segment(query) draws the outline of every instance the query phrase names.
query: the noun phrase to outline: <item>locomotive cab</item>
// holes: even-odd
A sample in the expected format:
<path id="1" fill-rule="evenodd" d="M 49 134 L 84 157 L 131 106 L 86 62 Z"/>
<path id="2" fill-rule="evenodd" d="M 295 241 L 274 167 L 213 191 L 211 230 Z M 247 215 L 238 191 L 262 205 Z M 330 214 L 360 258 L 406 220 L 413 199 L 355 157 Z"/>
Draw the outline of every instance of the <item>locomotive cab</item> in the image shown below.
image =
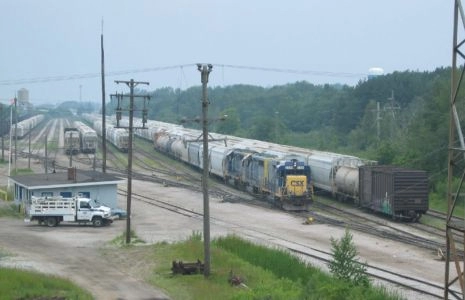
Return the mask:
<path id="1" fill-rule="evenodd" d="M 311 174 L 310 167 L 303 162 L 296 159 L 290 159 L 292 160 L 285 161 L 276 166 L 277 167 L 278 183 L 278 189 L 275 193 L 275 197 L 279 199 L 283 207 L 287 210 L 306 210 L 312 199 L 313 190 L 311 184 Z"/>

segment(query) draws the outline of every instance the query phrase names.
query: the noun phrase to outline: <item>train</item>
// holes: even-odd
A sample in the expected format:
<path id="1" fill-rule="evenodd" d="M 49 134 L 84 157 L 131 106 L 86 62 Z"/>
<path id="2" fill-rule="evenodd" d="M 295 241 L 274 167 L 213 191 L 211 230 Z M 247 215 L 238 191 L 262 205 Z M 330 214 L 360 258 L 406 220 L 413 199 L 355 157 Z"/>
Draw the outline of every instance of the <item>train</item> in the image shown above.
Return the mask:
<path id="1" fill-rule="evenodd" d="M 79 153 L 80 149 L 80 138 L 79 131 L 75 128 L 71 127 L 67 127 L 65 128 L 64 129 L 64 150 L 67 155 L 74 155 Z"/>
<path id="2" fill-rule="evenodd" d="M 42 122 L 44 118 L 44 114 L 39 114 L 29 118 L 12 125 L 10 129 L 10 136 L 13 138 L 21 139 L 25 137 L 29 132 Z"/>
<path id="3" fill-rule="evenodd" d="M 96 131 L 82 122 L 78 121 L 74 121 L 73 125 L 77 130 L 79 132 L 80 142 L 80 151 L 83 153 L 95 153 L 97 148 L 98 141 L 98 137 Z"/>
<path id="4" fill-rule="evenodd" d="M 374 161 L 362 159 L 354 156 L 284 145 L 220 134 L 210 133 L 209 152 L 209 172 L 228 183 L 240 188 L 262 196 L 286 210 L 308 209 L 314 199 L 313 195 L 326 194 L 342 201 L 352 202 L 356 206 L 400 220 L 417 221 L 429 208 L 428 194 L 429 190 L 428 174 L 424 171 L 387 165 L 379 165 Z M 170 123 L 148 120 L 146 124 L 147 129 L 135 129 L 134 134 L 152 142 L 156 150 L 169 155 L 199 169 L 203 169 L 203 147 L 201 141 L 201 131 Z M 134 117 L 134 127 L 141 127 L 142 120 Z M 123 118 L 119 123 L 127 127 L 128 119 Z M 299 200 L 294 195 L 300 195 Z"/>

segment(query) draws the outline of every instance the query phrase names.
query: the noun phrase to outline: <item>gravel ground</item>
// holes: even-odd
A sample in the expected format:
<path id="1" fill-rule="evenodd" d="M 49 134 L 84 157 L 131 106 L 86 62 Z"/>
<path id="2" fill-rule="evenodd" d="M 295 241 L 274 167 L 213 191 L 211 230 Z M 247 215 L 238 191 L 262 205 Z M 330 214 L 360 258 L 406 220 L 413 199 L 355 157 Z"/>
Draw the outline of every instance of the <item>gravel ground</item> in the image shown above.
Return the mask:
<path id="1" fill-rule="evenodd" d="M 98 299 L 165 299 L 170 298 L 162 291 L 143 282 L 143 278 L 150 272 L 150 263 L 138 260 L 138 255 L 124 256 L 123 252 L 113 248 L 110 255 L 104 255 L 101 249 L 109 246 L 108 242 L 125 231 L 126 222 L 122 220 L 116 221 L 108 227 L 94 228 L 89 226 L 63 225 L 53 228 L 39 226 L 35 223 L 25 223 L 19 219 L 0 218 L 0 252 L 6 252 L 12 255 L 0 258 L 0 266 L 12 266 L 36 270 L 68 278 L 89 291 Z M 281 211 L 244 205 L 239 203 L 226 203 L 210 196 L 211 238 L 227 234 L 234 233 L 263 244 L 275 245 L 283 239 L 330 252 L 330 237 L 339 238 L 344 234 L 344 229 L 323 224 L 303 225 L 303 220 Z M 436 254 L 415 247 L 368 235 L 353 232 L 354 241 L 360 254 L 360 260 L 404 274 L 434 282 L 440 285 L 444 285 L 444 262 L 437 260 Z M 201 218 L 185 216 L 133 200 L 131 224 L 137 235 L 148 243 L 179 241 L 188 238 L 194 231 L 203 231 L 203 222 Z M 133 191 L 197 211 L 202 213 L 202 195 L 191 191 L 133 180 Z M 410 299 L 426 298 L 397 289 L 406 297 Z M 126 207 L 125 198 L 120 197 L 119 202 L 121 207 Z M 0 176 L 0 184 L 6 185 L 6 176 Z M 327 266 L 315 263 L 325 270 Z"/>

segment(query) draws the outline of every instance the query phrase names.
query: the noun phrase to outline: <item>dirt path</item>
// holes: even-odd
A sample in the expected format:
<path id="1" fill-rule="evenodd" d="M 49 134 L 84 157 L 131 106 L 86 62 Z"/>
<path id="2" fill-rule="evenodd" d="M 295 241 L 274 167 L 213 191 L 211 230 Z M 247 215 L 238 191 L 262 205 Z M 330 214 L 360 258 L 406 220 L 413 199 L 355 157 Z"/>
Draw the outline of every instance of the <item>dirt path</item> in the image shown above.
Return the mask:
<path id="1" fill-rule="evenodd" d="M 110 226 L 99 228 L 69 225 L 61 225 L 55 228 L 50 228 L 33 224 L 26 224 L 21 220 L 9 218 L 0 218 L 0 252 L 6 252 L 13 255 L 0 258 L 0 266 L 18 267 L 36 270 L 70 279 L 74 282 L 92 293 L 96 299 L 108 300 L 121 299 L 133 300 L 150 299 L 170 299 L 163 292 L 124 272 L 110 263 L 99 250 L 105 243 L 123 232 L 124 221 L 117 221 Z"/>

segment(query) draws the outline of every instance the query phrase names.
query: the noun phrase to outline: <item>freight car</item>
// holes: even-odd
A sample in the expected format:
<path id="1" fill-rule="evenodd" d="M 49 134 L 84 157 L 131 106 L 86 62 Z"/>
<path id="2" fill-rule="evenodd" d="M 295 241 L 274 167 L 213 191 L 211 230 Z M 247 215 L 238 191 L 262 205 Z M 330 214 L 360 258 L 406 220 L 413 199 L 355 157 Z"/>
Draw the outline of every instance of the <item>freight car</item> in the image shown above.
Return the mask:
<path id="1" fill-rule="evenodd" d="M 80 151 L 83 153 L 94 153 L 96 152 L 97 144 L 98 139 L 96 131 L 88 126 L 82 122 L 78 121 L 75 121 L 73 125 L 77 129 L 79 133 L 80 143 Z"/>
<path id="2" fill-rule="evenodd" d="M 359 169 L 359 188 L 360 196 L 357 200 L 357 204 L 361 207 L 365 208 L 391 216 L 395 219 L 409 220 L 416 221 L 428 210 L 428 177 L 425 171 L 403 168 L 392 166 L 380 166 L 361 166 Z"/>
<path id="3" fill-rule="evenodd" d="M 34 116 L 19 122 L 17 124 L 13 124 L 11 128 L 10 129 L 10 133 L 11 137 L 15 138 L 20 139 L 24 137 L 28 134 L 30 130 L 34 129 L 37 125 L 41 123 L 44 118 L 44 115 L 40 114 L 35 116 Z"/>
<path id="4" fill-rule="evenodd" d="M 74 155 L 79 153 L 80 145 L 80 139 L 79 132 L 76 128 L 68 127 L 64 129 L 64 149 L 66 154 L 69 155 Z"/>
<path id="5" fill-rule="evenodd" d="M 129 147 L 129 133 L 127 129 L 122 128 L 118 128 L 114 125 L 109 122 L 106 122 L 106 139 L 115 147 L 122 152 L 127 152 Z M 97 120 L 93 122 L 93 127 L 100 136 L 102 133 L 102 120 Z"/>

